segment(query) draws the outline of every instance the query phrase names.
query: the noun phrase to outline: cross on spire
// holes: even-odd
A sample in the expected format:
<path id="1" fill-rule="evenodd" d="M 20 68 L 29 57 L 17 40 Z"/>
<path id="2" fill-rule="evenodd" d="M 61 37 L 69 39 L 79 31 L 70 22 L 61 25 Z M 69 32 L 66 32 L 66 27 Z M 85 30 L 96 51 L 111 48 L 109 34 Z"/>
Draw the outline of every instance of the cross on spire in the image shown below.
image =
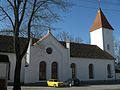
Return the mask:
<path id="1" fill-rule="evenodd" d="M 98 0 L 98 8 L 100 8 L 100 0 Z"/>
<path id="2" fill-rule="evenodd" d="M 51 33 L 51 28 L 49 28 L 48 31 L 48 33 Z"/>

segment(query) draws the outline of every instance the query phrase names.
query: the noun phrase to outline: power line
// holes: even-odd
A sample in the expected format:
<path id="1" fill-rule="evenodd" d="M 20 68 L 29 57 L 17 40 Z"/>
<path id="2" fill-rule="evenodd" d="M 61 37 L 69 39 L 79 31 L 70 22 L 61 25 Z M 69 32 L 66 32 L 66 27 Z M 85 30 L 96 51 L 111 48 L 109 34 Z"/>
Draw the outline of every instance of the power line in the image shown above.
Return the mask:
<path id="1" fill-rule="evenodd" d="M 97 7 L 87 6 L 82 5 L 78 5 L 78 7 L 80 7 L 90 9 L 99 9 Z M 109 11 L 116 12 L 120 13 L 120 10 L 118 9 L 114 9 L 102 8 L 104 10 Z"/>
<path id="2" fill-rule="evenodd" d="M 112 5 L 116 6 L 120 6 L 120 1 L 118 0 L 117 2 L 113 1 L 115 2 L 111 1 L 113 2 L 109 1 L 101 0 L 100 3 L 103 4 Z M 94 0 L 80 0 L 80 2 L 86 2 L 95 4 L 98 3 L 98 0 L 92 1 Z"/>
<path id="3" fill-rule="evenodd" d="M 112 12 L 117 12 L 117 13 L 120 13 L 120 9 L 118 8 L 118 6 L 120 7 L 120 0 L 117 0 L 113 2 L 113 1 L 111 2 L 111 1 L 105 1 L 105 0 L 101 0 L 99 3 L 98 0 L 80 0 L 79 2 L 81 2 L 81 3 L 77 3 L 78 4 L 77 6 L 82 8 L 87 8 L 87 9 L 98 9 L 99 7 L 98 5 L 100 4 L 101 9 L 102 8 L 103 10 L 105 10 L 105 11 L 112 11 Z M 110 6 L 108 6 L 108 5 L 114 5 L 115 7 L 112 6 L 110 7 Z M 104 6 L 104 4 L 107 4 L 107 6 L 106 5 Z M 103 8 L 102 7 L 103 7 Z M 107 7 L 107 8 L 106 8 Z"/>

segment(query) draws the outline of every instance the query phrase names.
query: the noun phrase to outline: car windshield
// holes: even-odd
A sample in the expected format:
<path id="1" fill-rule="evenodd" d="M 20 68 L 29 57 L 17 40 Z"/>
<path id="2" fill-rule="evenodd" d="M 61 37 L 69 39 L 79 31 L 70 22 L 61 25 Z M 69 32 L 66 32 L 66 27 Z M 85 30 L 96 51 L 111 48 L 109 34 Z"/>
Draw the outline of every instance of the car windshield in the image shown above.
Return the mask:
<path id="1" fill-rule="evenodd" d="M 60 82 L 60 80 L 55 79 L 54 82 Z"/>

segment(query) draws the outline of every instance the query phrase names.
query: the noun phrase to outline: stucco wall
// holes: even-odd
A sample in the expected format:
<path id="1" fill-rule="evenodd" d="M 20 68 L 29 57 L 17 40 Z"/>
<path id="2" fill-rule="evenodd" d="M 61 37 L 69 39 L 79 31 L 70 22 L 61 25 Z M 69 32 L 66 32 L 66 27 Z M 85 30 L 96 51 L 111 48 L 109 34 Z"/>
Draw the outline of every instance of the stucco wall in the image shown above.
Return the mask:
<path id="1" fill-rule="evenodd" d="M 89 64 L 93 64 L 94 66 L 94 80 L 102 80 L 115 79 L 115 73 L 114 64 L 114 60 L 97 59 L 81 58 L 75 58 L 71 57 L 70 59 L 70 48 L 67 48 L 62 45 L 50 34 L 47 37 L 41 40 L 34 45 L 31 45 L 28 50 L 27 53 L 27 55 L 23 58 L 22 62 L 21 71 L 21 82 L 28 83 L 33 83 L 40 82 L 39 77 L 39 66 L 40 62 L 45 61 L 46 63 L 46 79 L 50 79 L 51 77 L 51 65 L 53 62 L 57 62 L 58 66 L 58 79 L 64 81 L 72 77 L 71 63 L 75 63 L 77 68 L 76 67 L 77 73 L 77 78 L 81 80 L 89 80 L 89 76 L 88 67 Z M 16 57 L 14 53 L 0 53 L 1 54 L 3 54 L 8 55 L 10 63 L 10 80 L 7 82 L 13 82 L 14 80 L 14 73 L 16 61 Z M 93 34 L 91 37 L 93 42 L 94 40 L 96 41 L 92 43 L 99 43 L 99 45 L 103 47 L 102 44 L 104 43 L 100 40 L 102 40 L 102 37 L 97 34 L 101 34 L 100 33 L 102 34 L 102 30 L 99 30 L 99 33 L 97 32 L 91 33 Z M 107 78 L 107 66 L 109 63 L 112 67 L 112 78 Z M 50 48 L 48 47 L 52 48 L 52 54 L 48 54 L 46 51 L 47 48 Z M 97 38 L 98 36 L 99 38 L 99 40 L 93 37 L 95 34 Z M 24 66 L 27 65 L 27 67 Z"/>
<path id="2" fill-rule="evenodd" d="M 7 77 L 7 72 L 8 70 L 7 63 L 3 62 L 0 62 L 0 79 L 6 79 Z"/>
<path id="3" fill-rule="evenodd" d="M 25 77 L 24 82 L 27 83 L 33 83 L 40 82 L 39 77 L 39 65 L 41 61 L 45 61 L 46 63 L 46 79 L 50 79 L 51 77 L 51 66 L 52 62 L 57 62 L 58 64 L 58 79 L 62 80 L 62 81 L 66 80 L 70 78 L 72 78 L 72 74 L 71 67 L 70 68 L 71 63 L 75 63 L 77 67 L 77 78 L 81 80 L 90 80 L 88 75 L 89 75 L 88 69 L 88 65 L 91 64 L 95 65 L 94 66 L 94 79 L 91 80 L 102 80 L 115 79 L 114 64 L 114 60 L 95 59 L 83 58 L 70 58 L 70 51 L 69 47 L 68 49 L 64 47 L 51 35 L 49 35 L 49 36 L 41 41 L 39 41 L 36 45 L 32 46 L 31 45 L 30 52 L 30 61 L 29 66 L 25 68 Z M 112 78 L 108 78 L 107 75 L 107 66 L 109 63 L 112 67 Z M 48 54 L 47 55 L 46 50 L 48 47 L 51 47 L 53 52 L 51 53 L 53 54 Z"/>
<path id="4" fill-rule="evenodd" d="M 99 29 L 91 32 L 90 33 L 90 40 L 92 45 L 96 45 L 102 49 L 103 50 L 104 50 L 103 41 L 103 35 L 102 28 Z"/>
<path id="5" fill-rule="evenodd" d="M 114 64 L 114 60 L 110 60 L 98 59 L 89 59 L 85 58 L 87 59 L 83 58 L 71 58 L 71 63 L 75 63 L 76 65 L 77 74 L 77 78 L 81 80 L 90 80 L 88 74 L 89 76 L 89 69 L 88 68 L 89 64 L 93 64 L 94 68 L 94 79 L 91 80 L 110 80 L 108 79 L 112 80 L 110 79 L 115 79 L 115 71 Z M 110 64 L 112 68 L 111 71 L 112 71 L 112 75 L 113 77 L 112 78 L 108 78 L 107 75 L 107 65 Z"/>
<path id="6" fill-rule="evenodd" d="M 46 69 L 47 67 L 46 71 L 47 69 L 46 73 L 47 77 L 46 75 L 46 79 L 50 79 L 51 77 L 51 66 L 52 62 L 57 62 L 58 64 L 58 79 L 62 80 L 66 80 L 64 79 L 69 78 L 69 74 L 68 74 L 70 70 L 69 70 L 68 66 L 69 68 L 69 55 L 68 53 L 69 49 L 67 49 L 60 44 L 54 37 L 50 35 L 49 37 L 41 41 L 34 46 L 31 46 L 30 59 L 30 63 L 28 67 L 26 67 L 25 72 L 25 81 L 23 82 L 27 83 L 31 83 L 40 82 L 39 77 L 39 65 L 41 61 L 45 61 L 46 63 Z M 46 49 L 49 47 L 52 48 L 52 54 L 50 54 L 46 53 Z"/>
<path id="7" fill-rule="evenodd" d="M 91 32 L 90 33 L 91 44 L 93 45 L 97 45 L 99 47 L 103 50 L 107 51 L 109 53 L 113 56 L 114 56 L 114 52 L 113 48 L 114 50 L 113 41 L 113 30 L 111 30 L 104 28 L 100 28 L 96 30 Z M 107 46 L 108 44 L 110 49 L 108 51 Z"/>
<path id="8" fill-rule="evenodd" d="M 105 47 L 104 45 L 105 52 L 106 51 L 112 55 L 114 56 L 114 50 L 113 37 L 113 30 L 111 30 L 103 28 L 104 33 L 103 31 L 104 37 L 104 43 Z M 108 51 L 107 46 L 109 43 L 109 47 L 110 49 Z"/>
<path id="9" fill-rule="evenodd" d="M 9 82 L 13 82 L 14 80 L 14 73 L 16 62 L 16 57 L 14 53 L 0 53 L 0 54 L 7 55 L 8 55 L 10 63 L 10 80 L 7 81 Z M 22 61 L 21 72 L 21 82 L 25 81 L 24 80 L 24 69 L 25 63 L 25 59 L 24 57 Z"/>

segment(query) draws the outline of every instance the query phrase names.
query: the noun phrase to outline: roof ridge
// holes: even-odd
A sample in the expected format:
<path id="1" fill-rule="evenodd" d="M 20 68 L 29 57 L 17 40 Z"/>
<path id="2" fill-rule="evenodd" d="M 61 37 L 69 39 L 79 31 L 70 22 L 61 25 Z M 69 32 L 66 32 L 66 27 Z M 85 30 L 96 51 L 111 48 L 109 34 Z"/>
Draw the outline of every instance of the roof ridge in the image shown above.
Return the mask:
<path id="1" fill-rule="evenodd" d="M 98 45 L 93 45 L 85 43 L 80 43 L 74 42 L 70 42 L 70 44 L 74 44 L 85 45 L 92 46 L 96 46 Z M 66 43 L 66 41 L 60 41 L 58 42 L 65 43 Z"/>

